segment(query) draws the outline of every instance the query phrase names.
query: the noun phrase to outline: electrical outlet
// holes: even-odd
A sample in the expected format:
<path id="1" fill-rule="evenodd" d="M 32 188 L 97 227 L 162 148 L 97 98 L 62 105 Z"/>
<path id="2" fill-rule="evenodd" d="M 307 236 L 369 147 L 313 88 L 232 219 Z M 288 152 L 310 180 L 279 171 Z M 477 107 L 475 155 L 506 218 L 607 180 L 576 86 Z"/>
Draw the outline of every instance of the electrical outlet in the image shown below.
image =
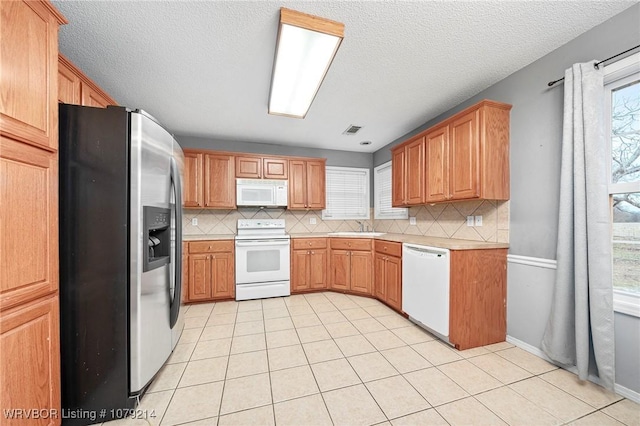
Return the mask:
<path id="1" fill-rule="evenodd" d="M 467 226 L 470 227 L 474 226 L 474 216 L 467 216 L 466 221 Z"/>
<path id="2" fill-rule="evenodd" d="M 192 218 L 191 223 L 192 226 L 197 226 L 198 224 L 198 219 L 196 218 Z"/>
<path id="3" fill-rule="evenodd" d="M 416 217 L 409 217 L 409 224 L 412 225 L 416 225 Z"/>
<path id="4" fill-rule="evenodd" d="M 309 219 L 309 223 L 313 225 L 315 225 L 317 223 L 317 219 L 314 217 L 310 217 Z"/>
<path id="5" fill-rule="evenodd" d="M 483 226 L 483 217 L 482 215 L 478 215 L 476 216 L 475 217 L 475 226 L 479 227 Z"/>

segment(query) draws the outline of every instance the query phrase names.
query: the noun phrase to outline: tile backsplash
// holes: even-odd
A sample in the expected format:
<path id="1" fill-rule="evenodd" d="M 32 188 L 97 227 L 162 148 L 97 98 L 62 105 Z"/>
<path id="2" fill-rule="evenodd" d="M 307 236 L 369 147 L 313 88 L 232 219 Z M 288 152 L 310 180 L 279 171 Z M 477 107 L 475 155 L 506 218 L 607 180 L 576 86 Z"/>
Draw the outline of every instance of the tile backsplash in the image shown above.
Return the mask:
<path id="1" fill-rule="evenodd" d="M 410 225 L 409 219 L 403 220 L 367 220 L 363 222 L 366 229 L 380 232 L 408 234 L 491 242 L 509 242 L 509 201 L 484 201 L 467 201 L 410 207 L 408 216 L 416 218 L 416 225 Z M 236 210 L 206 210 L 188 209 L 184 210 L 183 225 L 183 235 L 227 234 L 231 236 L 235 234 L 238 219 L 282 218 L 286 219 L 286 231 L 291 234 L 308 233 L 321 233 L 347 231 L 357 231 L 360 225 L 354 220 L 322 220 L 321 211 L 292 211 L 281 209 L 240 208 Z M 483 215 L 483 227 L 466 227 L 466 218 L 470 215 Z M 198 218 L 198 225 L 191 224 L 193 218 Z M 315 218 L 315 224 L 310 223 L 311 218 Z M 370 216 L 373 218 L 373 208 Z"/>

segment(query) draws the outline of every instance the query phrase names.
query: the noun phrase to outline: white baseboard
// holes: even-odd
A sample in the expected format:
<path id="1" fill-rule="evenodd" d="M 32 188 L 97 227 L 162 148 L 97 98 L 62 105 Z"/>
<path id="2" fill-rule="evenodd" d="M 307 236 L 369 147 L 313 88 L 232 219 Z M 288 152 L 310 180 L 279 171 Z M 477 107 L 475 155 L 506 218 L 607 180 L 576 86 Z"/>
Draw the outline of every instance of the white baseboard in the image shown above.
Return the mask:
<path id="1" fill-rule="evenodd" d="M 576 367 L 569 367 L 562 365 L 560 365 L 552 360 L 540 349 L 523 341 L 522 341 L 511 336 L 507 336 L 506 341 L 557 366 L 573 373 L 577 375 L 577 371 Z M 640 403 L 640 393 L 616 383 L 614 386 L 615 393 L 637 403 Z M 589 375 L 588 380 L 598 385 L 602 384 L 597 376 Z"/>

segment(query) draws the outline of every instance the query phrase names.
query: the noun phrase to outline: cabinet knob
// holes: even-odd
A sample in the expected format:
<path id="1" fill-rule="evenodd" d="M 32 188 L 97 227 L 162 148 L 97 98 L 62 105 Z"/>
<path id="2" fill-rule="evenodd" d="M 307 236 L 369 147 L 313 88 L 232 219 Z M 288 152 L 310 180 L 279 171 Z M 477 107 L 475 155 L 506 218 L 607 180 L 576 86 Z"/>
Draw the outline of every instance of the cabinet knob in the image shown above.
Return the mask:
<path id="1" fill-rule="evenodd" d="M 208 246 L 209 251 L 211 248 L 212 250 L 212 246 Z"/>
<path id="2" fill-rule="evenodd" d="M 307 254 L 311 254 L 311 252 L 309 251 L 307 251 Z"/>
<path id="3" fill-rule="evenodd" d="M 312 254 L 312 255 L 316 253 L 313 251 L 311 251 L 310 254 Z"/>
<path id="4" fill-rule="evenodd" d="M 386 250 L 388 249 L 385 245 L 384 250 L 384 251 L 388 251 Z"/>
<path id="5" fill-rule="evenodd" d="M 350 247 L 352 245 L 349 241 L 348 246 Z"/>
<path id="6" fill-rule="evenodd" d="M 310 246 L 313 244 L 310 242 L 308 242 L 308 245 Z"/>

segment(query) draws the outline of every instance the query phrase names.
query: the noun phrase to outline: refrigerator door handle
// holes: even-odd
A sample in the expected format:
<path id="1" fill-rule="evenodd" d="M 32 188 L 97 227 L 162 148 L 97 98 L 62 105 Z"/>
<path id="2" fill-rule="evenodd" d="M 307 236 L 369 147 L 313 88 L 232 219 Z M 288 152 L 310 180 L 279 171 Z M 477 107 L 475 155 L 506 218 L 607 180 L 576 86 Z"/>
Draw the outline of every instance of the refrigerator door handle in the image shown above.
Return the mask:
<path id="1" fill-rule="evenodd" d="M 175 159 L 171 157 L 171 163 L 170 174 L 172 186 L 175 192 L 175 217 L 176 221 L 175 226 L 175 253 L 176 259 L 172 259 L 175 263 L 174 292 L 173 299 L 170 306 L 170 325 L 172 329 L 177 321 L 181 302 L 182 284 L 182 216 L 183 212 L 182 209 L 181 176 Z"/>

